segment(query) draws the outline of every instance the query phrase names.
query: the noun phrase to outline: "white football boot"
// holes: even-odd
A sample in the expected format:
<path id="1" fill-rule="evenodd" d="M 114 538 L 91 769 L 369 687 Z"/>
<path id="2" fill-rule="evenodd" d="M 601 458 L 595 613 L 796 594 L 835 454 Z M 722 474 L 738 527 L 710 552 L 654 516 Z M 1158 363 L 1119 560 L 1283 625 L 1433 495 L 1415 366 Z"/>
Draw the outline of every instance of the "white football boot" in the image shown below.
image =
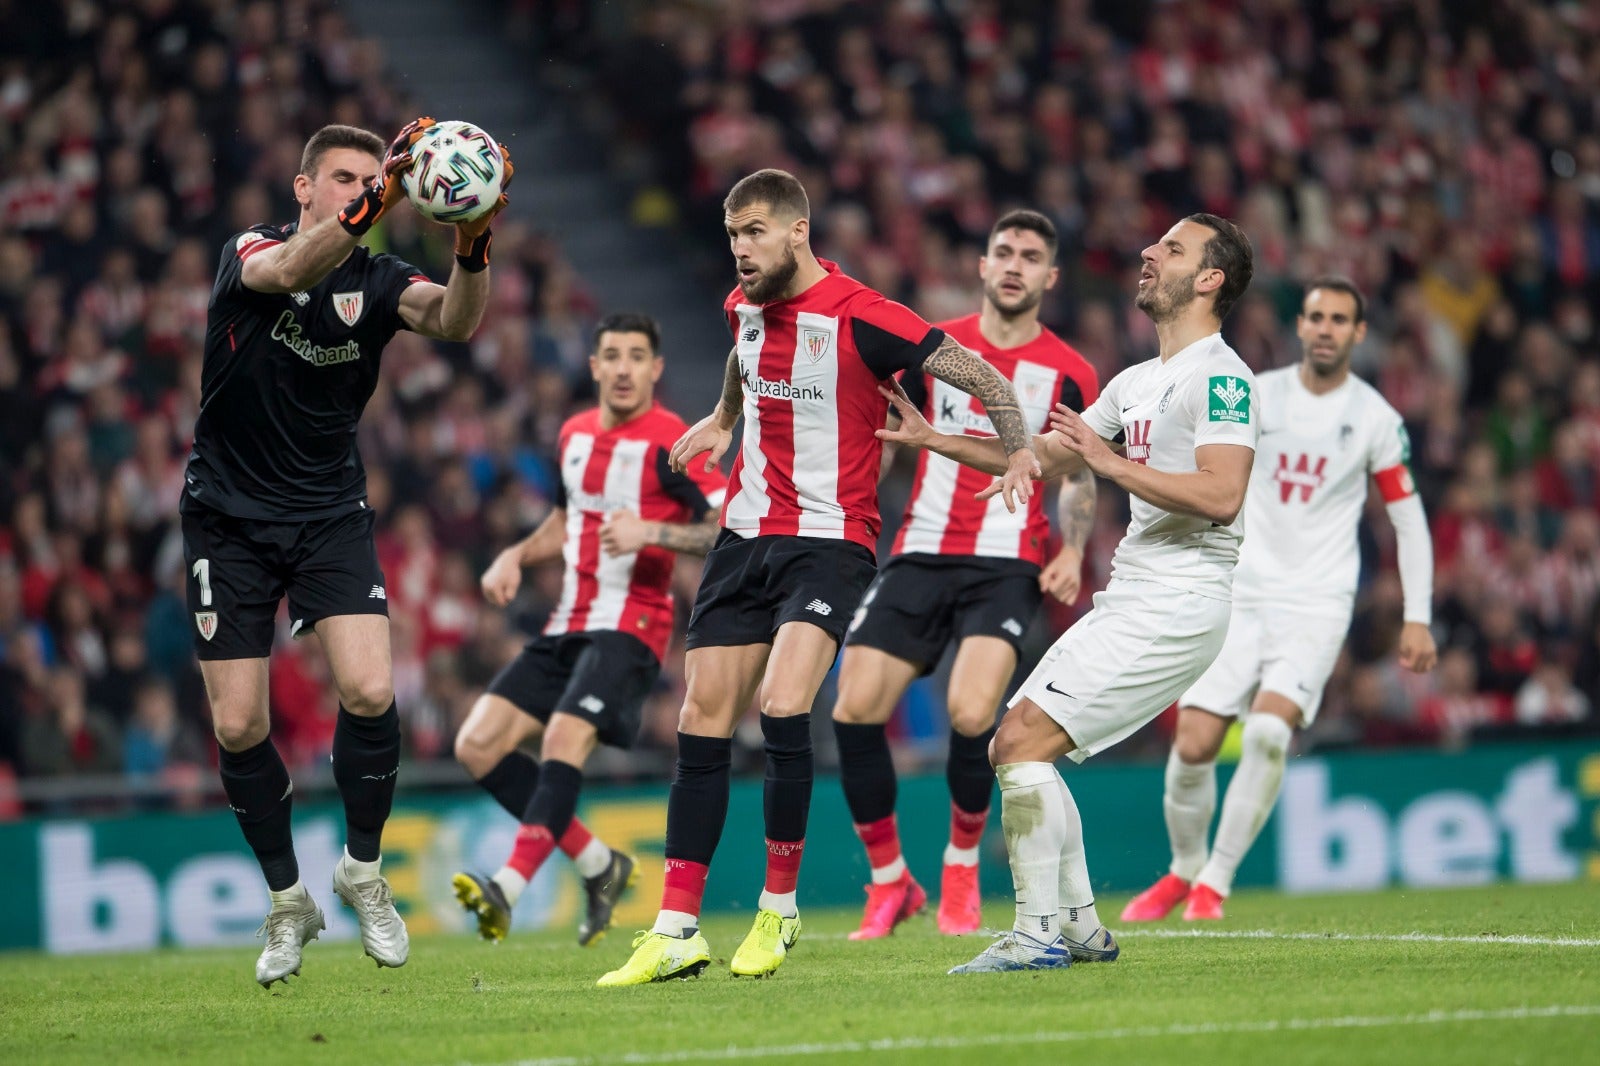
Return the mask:
<path id="1" fill-rule="evenodd" d="M 334 890 L 344 904 L 356 912 L 364 952 L 381 967 L 400 967 L 408 960 L 409 940 L 406 928 L 394 905 L 391 887 L 382 876 L 359 882 L 351 879 L 344 857 L 335 866 L 333 881 Z"/>
<path id="2" fill-rule="evenodd" d="M 257 961 L 255 970 L 256 980 L 265 988 L 292 975 L 298 975 L 301 967 L 303 945 L 318 938 L 319 932 L 326 928 L 324 914 L 308 892 L 299 899 L 273 907 L 257 934 L 266 938 L 266 946 Z"/>

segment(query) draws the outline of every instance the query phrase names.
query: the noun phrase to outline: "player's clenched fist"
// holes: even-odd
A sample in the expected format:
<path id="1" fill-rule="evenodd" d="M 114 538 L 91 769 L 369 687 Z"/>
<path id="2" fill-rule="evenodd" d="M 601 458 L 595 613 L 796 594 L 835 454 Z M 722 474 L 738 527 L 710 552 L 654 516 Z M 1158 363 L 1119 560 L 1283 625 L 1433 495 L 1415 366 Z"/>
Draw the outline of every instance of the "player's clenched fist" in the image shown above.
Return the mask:
<path id="1" fill-rule="evenodd" d="M 505 607 L 515 598 L 520 587 L 522 572 L 519 558 L 514 550 L 508 549 L 497 556 L 481 578 L 480 585 L 485 598 L 492 604 L 499 607 Z"/>
<path id="2" fill-rule="evenodd" d="M 1075 603 L 1081 591 L 1081 577 L 1083 560 L 1081 550 L 1065 545 L 1061 550 L 1042 570 L 1039 577 L 1041 591 L 1067 605 Z"/>
<path id="3" fill-rule="evenodd" d="M 669 463 L 672 470 L 680 473 L 685 471 L 689 462 L 703 453 L 710 453 L 704 466 L 706 473 L 714 470 L 731 444 L 731 429 L 725 429 L 721 425 L 718 413 L 714 412 L 702 419 L 681 436 L 669 452 Z"/>
<path id="4" fill-rule="evenodd" d="M 636 553 L 649 544 L 650 525 L 631 510 L 622 509 L 609 513 L 599 532 L 601 546 L 608 555 L 617 556 Z"/>

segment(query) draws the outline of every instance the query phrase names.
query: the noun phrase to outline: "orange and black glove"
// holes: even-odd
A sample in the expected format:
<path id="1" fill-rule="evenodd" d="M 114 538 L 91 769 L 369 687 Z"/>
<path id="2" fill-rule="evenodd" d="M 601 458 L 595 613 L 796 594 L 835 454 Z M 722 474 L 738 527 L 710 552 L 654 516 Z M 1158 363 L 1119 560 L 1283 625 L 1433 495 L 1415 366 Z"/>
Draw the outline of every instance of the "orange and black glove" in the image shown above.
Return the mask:
<path id="1" fill-rule="evenodd" d="M 508 205 L 508 198 L 504 190 L 508 189 L 514 176 L 514 167 L 507 147 L 501 142 L 499 148 L 503 157 L 504 168 L 501 186 L 502 191 L 496 203 L 484 214 L 470 221 L 457 224 L 455 247 L 456 260 L 463 270 L 474 273 L 483 271 L 489 264 L 489 255 L 493 237 L 491 227 L 494 217 Z"/>
<path id="2" fill-rule="evenodd" d="M 384 212 L 399 202 L 405 194 L 398 176 L 414 164 L 411 150 L 427 128 L 436 124 L 432 117 L 422 116 L 407 124 L 391 143 L 381 165 L 379 175 L 372 185 L 343 209 L 338 217 L 341 225 L 353 236 L 362 236 L 376 223 Z"/>

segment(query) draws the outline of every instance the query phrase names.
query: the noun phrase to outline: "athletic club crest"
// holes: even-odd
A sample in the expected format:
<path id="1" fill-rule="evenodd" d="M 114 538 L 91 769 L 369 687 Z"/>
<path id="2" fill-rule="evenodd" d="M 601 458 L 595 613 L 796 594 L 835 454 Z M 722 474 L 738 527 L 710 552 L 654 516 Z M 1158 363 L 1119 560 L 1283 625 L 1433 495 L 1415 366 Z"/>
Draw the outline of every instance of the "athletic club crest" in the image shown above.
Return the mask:
<path id="1" fill-rule="evenodd" d="M 218 616 L 216 611 L 200 611 L 195 613 L 195 618 L 198 631 L 205 641 L 212 640 L 217 630 L 218 624 Z"/>
<path id="2" fill-rule="evenodd" d="M 829 333 L 822 330 L 805 329 L 800 331 L 800 342 L 801 348 L 811 363 L 815 364 L 828 354 L 831 338 Z"/>
<path id="3" fill-rule="evenodd" d="M 353 327 L 361 316 L 364 305 L 364 293 L 360 291 L 333 294 L 332 298 L 335 311 L 339 318 L 348 326 Z"/>

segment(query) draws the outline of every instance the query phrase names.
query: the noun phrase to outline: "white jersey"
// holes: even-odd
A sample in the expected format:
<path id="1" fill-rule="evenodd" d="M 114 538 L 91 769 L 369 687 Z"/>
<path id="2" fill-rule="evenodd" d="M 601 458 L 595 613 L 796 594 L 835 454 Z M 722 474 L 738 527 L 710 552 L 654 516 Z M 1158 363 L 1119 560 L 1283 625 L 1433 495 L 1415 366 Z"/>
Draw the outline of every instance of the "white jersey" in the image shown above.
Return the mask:
<path id="1" fill-rule="evenodd" d="M 1263 416 L 1257 453 L 1244 511 L 1249 532 L 1235 575 L 1235 602 L 1266 603 L 1322 615 L 1347 617 L 1353 608 L 1359 569 L 1357 530 L 1368 494 L 1368 477 L 1375 477 L 1385 501 L 1391 503 L 1415 492 L 1408 469 L 1409 445 L 1401 416 L 1372 386 L 1352 375 L 1334 391 L 1318 396 L 1304 388 L 1297 365 L 1266 372 L 1258 379 Z"/>
<path id="2" fill-rule="evenodd" d="M 1195 473 L 1195 448 L 1211 444 L 1232 444 L 1255 448 L 1260 420 L 1253 374 L 1218 334 L 1212 334 L 1186 347 L 1163 362 L 1159 357 L 1134 366 L 1117 375 L 1082 416 L 1089 427 L 1103 438 L 1125 437 L 1124 457 L 1168 473 Z M 1228 599 L 1245 524 L 1243 511 L 1226 527 L 1197 516 L 1172 513 L 1130 494 L 1131 521 L 1112 561 L 1112 578 L 1149 581 L 1215 598 Z"/>

